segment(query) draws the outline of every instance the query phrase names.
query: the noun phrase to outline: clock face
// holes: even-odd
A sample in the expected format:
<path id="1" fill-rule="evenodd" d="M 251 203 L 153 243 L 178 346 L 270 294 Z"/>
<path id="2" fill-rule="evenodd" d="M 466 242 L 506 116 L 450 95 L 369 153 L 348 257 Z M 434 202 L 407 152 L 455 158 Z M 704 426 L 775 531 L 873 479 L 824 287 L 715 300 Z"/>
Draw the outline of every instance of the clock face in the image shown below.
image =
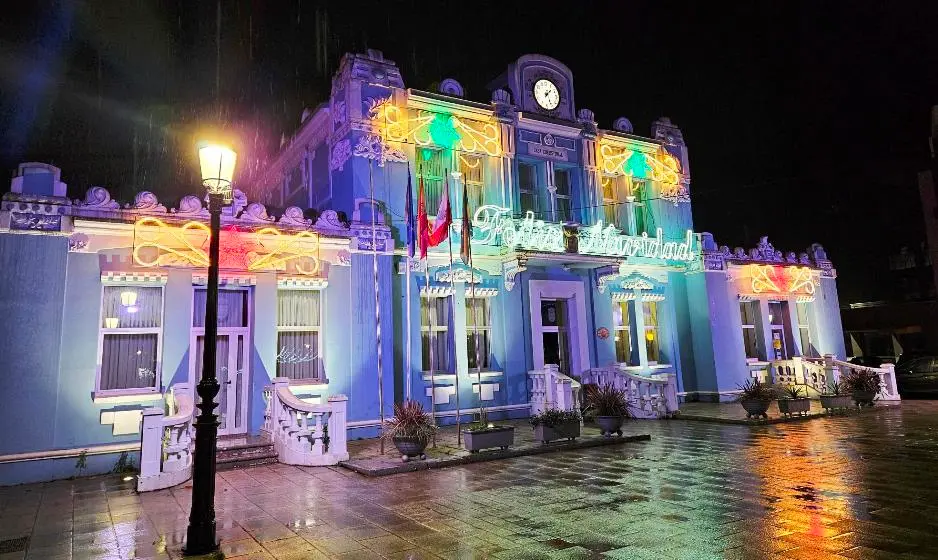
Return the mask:
<path id="1" fill-rule="evenodd" d="M 560 94 L 558 88 L 554 83 L 546 79 L 539 79 L 534 83 L 533 92 L 535 100 L 540 107 L 546 110 L 553 110 L 559 105 L 560 99 Z"/>

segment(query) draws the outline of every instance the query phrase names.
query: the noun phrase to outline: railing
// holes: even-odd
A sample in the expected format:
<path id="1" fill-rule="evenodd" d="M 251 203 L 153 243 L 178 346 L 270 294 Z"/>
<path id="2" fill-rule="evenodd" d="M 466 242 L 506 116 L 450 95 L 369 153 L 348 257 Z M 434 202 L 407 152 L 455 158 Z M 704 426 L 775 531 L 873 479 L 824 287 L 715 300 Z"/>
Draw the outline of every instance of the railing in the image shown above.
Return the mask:
<path id="1" fill-rule="evenodd" d="M 862 366 L 839 360 L 830 355 L 824 357 L 824 369 L 829 372 L 833 378 L 839 380 L 848 371 L 869 371 L 877 373 L 882 381 L 881 385 L 881 389 L 877 396 L 878 400 L 889 401 L 899 401 L 901 398 L 898 392 L 895 376 L 895 368 L 894 364 L 888 363 L 882 364 L 882 367 L 876 368 Z"/>
<path id="2" fill-rule="evenodd" d="M 581 385 L 578 381 L 560 372 L 557 364 L 546 364 L 542 370 L 529 371 L 529 377 L 532 381 L 531 398 L 531 414 L 538 414 L 547 409 L 572 410 L 579 408 L 581 397 L 580 393 Z"/>
<path id="3" fill-rule="evenodd" d="M 140 474 L 137 481 L 137 492 L 143 492 L 167 488 L 184 482 L 192 477 L 194 401 L 188 384 L 175 384 L 172 389 L 172 397 L 170 401 L 171 415 L 165 416 L 163 408 L 150 408 L 142 411 L 142 422 L 140 464 Z"/>
<path id="4" fill-rule="evenodd" d="M 264 431 L 270 434 L 280 463 L 292 465 L 313 466 L 334 465 L 349 458 L 347 446 L 347 397 L 343 395 L 329 396 L 327 404 L 312 404 L 299 399 L 290 390 L 288 378 L 277 377 L 272 380 L 272 386 L 265 391 L 267 402 Z"/>
<path id="5" fill-rule="evenodd" d="M 625 392 L 630 410 L 634 417 L 644 419 L 669 417 L 675 414 L 679 408 L 677 395 L 676 374 L 670 373 L 645 376 L 621 370 L 616 366 L 604 368 L 592 368 L 582 373 L 579 380 L 583 384 L 610 385 Z"/>
<path id="6" fill-rule="evenodd" d="M 822 364 L 800 357 L 794 357 L 787 360 L 774 360 L 769 364 L 770 382 L 777 385 L 793 385 L 806 386 L 809 396 L 815 397 L 824 391 L 832 379 Z"/>

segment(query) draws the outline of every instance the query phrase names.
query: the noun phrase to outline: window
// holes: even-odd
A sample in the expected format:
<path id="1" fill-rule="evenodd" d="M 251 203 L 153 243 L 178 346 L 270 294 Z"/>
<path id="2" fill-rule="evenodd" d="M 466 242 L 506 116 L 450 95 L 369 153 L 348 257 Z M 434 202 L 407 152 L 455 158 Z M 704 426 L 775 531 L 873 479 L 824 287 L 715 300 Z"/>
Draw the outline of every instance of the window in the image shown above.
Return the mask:
<path id="1" fill-rule="evenodd" d="M 520 209 L 522 214 L 530 211 L 537 215 L 538 209 L 536 185 L 537 185 L 536 168 L 533 164 L 518 163 L 519 175 Z"/>
<path id="2" fill-rule="evenodd" d="M 644 333 L 646 348 L 647 359 L 650 364 L 659 362 L 658 318 L 657 302 L 642 302 L 643 315 L 644 319 Z"/>
<path id="3" fill-rule="evenodd" d="M 218 327 L 246 327 L 248 318 L 248 291 L 242 290 L 220 289 L 218 295 Z M 205 288 L 197 288 L 194 293 L 193 316 L 193 327 L 205 328 L 205 315 L 207 292 Z"/>
<path id="4" fill-rule="evenodd" d="M 321 292 L 314 290 L 278 290 L 277 347 L 277 377 L 286 377 L 295 381 L 319 380 L 323 378 L 321 364 Z"/>
<path id="5" fill-rule="evenodd" d="M 572 221 L 571 196 L 571 175 L 570 170 L 564 169 L 554 169 L 554 185 L 556 190 L 554 195 L 556 212 L 555 221 L 562 222 Z"/>
<path id="6" fill-rule="evenodd" d="M 430 298 L 421 298 L 421 329 L 422 371 L 431 371 L 431 344 L 432 346 L 432 370 L 435 372 L 454 373 L 453 362 L 449 344 L 452 297 L 432 297 Z"/>
<path id="7" fill-rule="evenodd" d="M 808 302 L 798 302 L 796 305 L 798 328 L 801 344 L 801 352 L 802 356 L 811 357 L 819 357 L 813 346 L 811 341 L 808 314 Z"/>
<path id="8" fill-rule="evenodd" d="M 740 311 L 744 346 L 747 359 L 759 360 L 759 356 L 757 340 L 756 320 L 758 302 L 752 301 L 740 302 Z"/>
<path id="9" fill-rule="evenodd" d="M 442 150 L 429 149 L 422 149 L 419 151 L 420 157 L 418 163 L 418 173 L 422 174 L 425 191 L 425 202 L 428 216 L 435 216 L 438 208 L 444 187 L 445 173 L 443 162 L 443 154 Z"/>
<path id="10" fill-rule="evenodd" d="M 477 208 L 483 205 L 484 191 L 483 157 L 478 155 L 458 155 L 459 170 L 462 174 L 463 180 L 467 190 L 469 208 L 465 210 L 465 214 L 471 218 L 474 214 Z"/>
<path id="11" fill-rule="evenodd" d="M 603 175 L 601 178 L 601 194 L 603 209 L 603 219 L 605 224 L 610 225 L 616 225 L 619 223 L 618 214 L 618 196 L 619 176 Z"/>
<path id="12" fill-rule="evenodd" d="M 651 236 L 654 232 L 654 222 L 650 207 L 647 203 L 648 194 L 647 183 L 642 180 L 630 179 L 630 191 L 635 200 L 633 204 L 633 210 L 635 214 L 635 230 L 634 235 L 640 235 L 646 232 Z"/>
<path id="13" fill-rule="evenodd" d="M 478 369 L 487 370 L 490 366 L 489 362 L 491 338 L 490 305 L 490 298 L 478 298 L 466 297 L 466 323 L 467 345 L 468 367 L 470 371 Z M 478 363 L 476 357 L 477 340 L 478 342 Z"/>
<path id="14" fill-rule="evenodd" d="M 624 302 L 613 302 L 614 343 L 615 341 L 616 361 L 618 362 L 632 365 L 632 348 L 630 318 L 630 303 Z"/>
<path id="15" fill-rule="evenodd" d="M 158 389 L 162 327 L 163 291 L 162 287 L 104 286 L 102 300 L 100 368 L 99 391 L 108 391 Z"/>

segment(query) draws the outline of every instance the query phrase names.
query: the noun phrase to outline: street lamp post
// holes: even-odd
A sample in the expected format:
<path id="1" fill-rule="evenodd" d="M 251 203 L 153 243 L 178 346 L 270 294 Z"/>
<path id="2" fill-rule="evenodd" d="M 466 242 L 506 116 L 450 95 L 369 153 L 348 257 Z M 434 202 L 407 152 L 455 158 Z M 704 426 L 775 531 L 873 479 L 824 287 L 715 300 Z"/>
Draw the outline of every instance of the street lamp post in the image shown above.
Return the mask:
<path id="1" fill-rule="evenodd" d="M 202 374 L 197 389 L 200 400 L 198 406 L 200 413 L 195 422 L 195 447 L 192 486 L 192 502 L 185 551 L 186 555 L 208 554 L 218 550 L 214 504 L 218 419 L 214 411 L 215 397 L 220 390 L 216 375 L 216 359 L 220 231 L 220 215 L 223 204 L 232 202 L 231 182 L 236 160 L 235 152 L 223 146 L 207 145 L 199 148 L 199 153 L 202 181 L 208 192 L 208 207 L 210 215 L 210 246 L 205 317 L 205 330 Z"/>

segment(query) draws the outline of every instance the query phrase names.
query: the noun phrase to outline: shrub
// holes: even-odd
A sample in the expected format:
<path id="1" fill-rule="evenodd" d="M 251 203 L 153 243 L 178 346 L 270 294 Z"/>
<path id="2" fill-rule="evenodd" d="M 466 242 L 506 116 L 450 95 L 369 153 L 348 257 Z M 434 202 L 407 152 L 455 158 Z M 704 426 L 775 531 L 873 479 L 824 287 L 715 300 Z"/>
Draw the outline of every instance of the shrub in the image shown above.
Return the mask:
<path id="1" fill-rule="evenodd" d="M 580 422 L 581 418 L 579 411 L 575 410 L 566 411 L 554 409 L 547 409 L 541 413 L 531 416 L 529 420 L 530 424 L 535 427 L 541 425 L 548 427 L 553 427 L 567 423 Z"/>
<path id="2" fill-rule="evenodd" d="M 785 388 L 781 397 L 779 398 L 786 399 L 791 399 L 791 400 L 803 398 L 805 395 L 802 394 L 802 388 L 792 385 Z"/>
<path id="3" fill-rule="evenodd" d="M 823 394 L 823 396 L 839 396 L 845 394 L 845 389 L 840 382 L 835 381 L 827 386 L 826 390 Z"/>
<path id="4" fill-rule="evenodd" d="M 595 416 L 622 416 L 626 417 L 630 416 L 627 399 L 625 392 L 610 385 L 606 385 L 597 388 L 591 391 L 587 395 L 589 409 L 593 412 Z"/>
<path id="5" fill-rule="evenodd" d="M 865 392 L 878 393 L 882 388 L 882 380 L 877 372 L 866 369 L 854 369 L 842 377 L 843 384 L 846 390 L 852 392 Z"/>
<path id="6" fill-rule="evenodd" d="M 741 392 L 739 400 L 773 400 L 775 397 L 775 392 L 769 385 L 761 383 L 758 379 L 753 380 L 748 380 L 742 385 L 736 385 L 740 388 Z"/>
<path id="7" fill-rule="evenodd" d="M 408 438 L 420 441 L 428 441 L 435 433 L 437 428 L 434 423 L 432 415 L 425 411 L 421 403 L 409 400 L 394 404 L 394 416 L 385 421 L 382 437 L 389 439 L 395 438 Z"/>

